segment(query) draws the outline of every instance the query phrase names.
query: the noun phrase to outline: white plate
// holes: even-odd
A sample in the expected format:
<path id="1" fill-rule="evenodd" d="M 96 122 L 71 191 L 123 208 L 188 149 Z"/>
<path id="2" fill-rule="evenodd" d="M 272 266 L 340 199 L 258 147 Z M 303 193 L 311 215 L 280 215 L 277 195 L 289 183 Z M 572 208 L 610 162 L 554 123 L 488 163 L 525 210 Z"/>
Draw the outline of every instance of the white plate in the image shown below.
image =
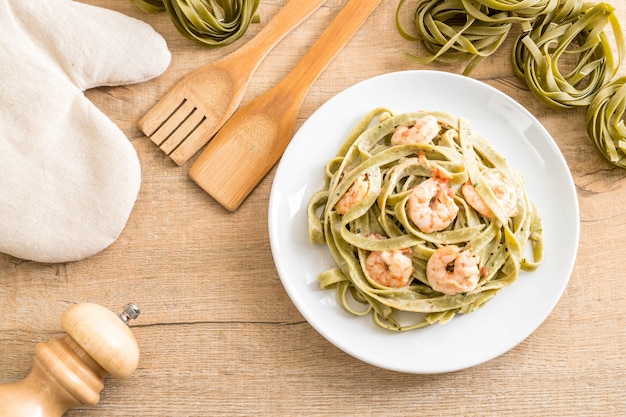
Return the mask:
<path id="1" fill-rule="evenodd" d="M 480 364 L 503 354 L 527 338 L 548 316 L 562 295 L 573 269 L 579 241 L 579 214 L 576 193 L 569 169 L 556 144 L 544 127 L 525 109 L 512 99 L 492 87 L 468 77 L 437 71 L 405 71 L 372 78 L 346 89 L 320 107 L 301 127 L 286 150 L 276 171 L 269 204 L 269 234 L 274 261 L 286 291 L 302 315 L 326 339 L 345 352 L 367 363 L 386 369 L 411 373 L 439 373 L 459 370 Z M 545 261 L 535 273 L 521 273 L 516 282 L 499 293 L 481 309 L 467 315 L 458 315 L 449 323 L 403 333 L 397 333 L 378 328 L 370 316 L 358 317 L 346 313 L 336 302 L 335 291 L 318 289 L 317 274 L 335 265 L 325 245 L 313 245 L 309 242 L 306 209 L 309 197 L 323 186 L 323 167 L 336 152 L 356 123 L 371 110 L 382 105 L 397 113 L 423 109 L 441 111 L 468 119 L 474 130 L 493 144 L 508 160 L 510 165 L 523 173 L 529 196 L 537 205 L 543 221 L 545 245 Z"/>

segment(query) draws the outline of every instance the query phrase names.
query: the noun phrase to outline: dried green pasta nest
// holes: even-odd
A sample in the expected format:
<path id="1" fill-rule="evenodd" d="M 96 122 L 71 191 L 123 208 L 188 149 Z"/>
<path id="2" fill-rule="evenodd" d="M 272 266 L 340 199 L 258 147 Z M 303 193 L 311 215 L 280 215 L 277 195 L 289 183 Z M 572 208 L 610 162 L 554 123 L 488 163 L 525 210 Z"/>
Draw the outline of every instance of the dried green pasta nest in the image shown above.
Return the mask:
<path id="1" fill-rule="evenodd" d="M 432 0 L 420 1 L 415 9 L 413 19 L 416 35 L 411 34 L 403 28 L 400 22 L 400 10 L 405 0 L 402 0 L 396 12 L 396 22 L 398 30 L 403 37 L 409 40 L 421 43 L 429 55 L 423 56 L 407 54 L 409 58 L 420 64 L 426 64 L 436 61 L 452 63 L 470 61 L 463 73 L 468 74 L 485 58 L 491 55 L 502 43 L 506 39 L 512 24 L 508 19 L 508 14 L 502 12 L 490 13 L 489 20 L 480 20 L 466 12 L 462 1 L 457 0 L 447 1 Z"/>
<path id="2" fill-rule="evenodd" d="M 614 80 L 606 85 L 596 94 L 588 108 L 586 117 L 587 121 L 587 132 L 589 136 L 595 144 L 598 150 L 605 159 L 614 165 L 622 168 L 626 168 L 626 127 L 624 124 L 624 115 L 626 111 L 626 76 Z"/>
<path id="3" fill-rule="evenodd" d="M 536 98 L 553 108 L 567 108 L 589 105 L 597 91 L 614 77 L 624 56 L 625 51 L 623 35 L 613 7 L 605 3 L 587 5 L 577 8 L 573 2 L 574 7 L 556 9 L 551 13 L 536 20 L 529 32 L 521 34 L 514 43 L 512 58 L 515 72 L 527 85 Z M 614 33 L 617 47 L 617 57 L 614 56 L 609 39 L 604 30 L 607 24 L 611 25 Z"/>
<path id="4" fill-rule="evenodd" d="M 228 45 L 240 38 L 247 30 L 250 24 L 259 20 L 256 14 L 260 0 L 132 0 L 136 5 L 143 10 L 150 13 L 166 11 L 177 29 L 182 35 L 203 45 L 211 47 L 220 47 Z"/>
<path id="5" fill-rule="evenodd" d="M 520 24 L 528 30 L 531 22 L 539 16 L 551 13 L 558 7 L 559 0 L 417 0 L 412 19 L 413 26 L 412 33 L 404 29 L 401 20 L 406 0 L 401 0 L 396 11 L 396 26 L 400 34 L 406 39 L 421 44 L 429 55 L 423 57 L 407 54 L 410 58 L 419 63 L 424 64 L 435 61 L 448 62 L 469 62 L 462 74 L 468 75 L 482 60 L 491 55 L 499 48 L 507 37 L 513 24 Z"/>

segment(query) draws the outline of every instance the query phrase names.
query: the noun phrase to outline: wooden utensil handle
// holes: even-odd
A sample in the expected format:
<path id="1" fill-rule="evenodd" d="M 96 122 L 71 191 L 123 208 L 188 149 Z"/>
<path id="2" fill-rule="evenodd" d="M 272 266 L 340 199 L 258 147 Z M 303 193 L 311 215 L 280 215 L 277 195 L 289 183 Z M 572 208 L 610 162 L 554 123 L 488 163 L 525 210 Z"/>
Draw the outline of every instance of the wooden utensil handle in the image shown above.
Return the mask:
<path id="1" fill-rule="evenodd" d="M 277 13 L 258 34 L 243 46 L 234 52 L 233 55 L 248 58 L 243 62 L 257 63 L 284 37 L 322 5 L 327 0 L 290 0 L 287 4 L 280 9 Z"/>
<path id="2" fill-rule="evenodd" d="M 372 12 L 381 2 L 381 0 L 350 0 L 346 5 L 304 56 L 292 71 L 281 83 L 295 88 L 285 88 L 291 92 L 296 91 L 303 99 L 309 88 L 354 35 Z"/>

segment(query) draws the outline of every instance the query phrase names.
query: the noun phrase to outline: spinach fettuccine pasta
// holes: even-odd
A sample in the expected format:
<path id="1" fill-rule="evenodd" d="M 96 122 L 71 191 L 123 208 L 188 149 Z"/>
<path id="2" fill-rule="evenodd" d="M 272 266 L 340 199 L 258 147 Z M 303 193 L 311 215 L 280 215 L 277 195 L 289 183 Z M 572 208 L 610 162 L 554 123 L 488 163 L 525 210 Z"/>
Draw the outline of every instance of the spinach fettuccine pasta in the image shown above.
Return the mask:
<path id="1" fill-rule="evenodd" d="M 314 244 L 326 244 L 337 265 L 317 276 L 321 289 L 335 288 L 340 305 L 354 315 L 372 315 L 377 324 L 390 330 L 403 331 L 424 327 L 434 323 L 445 323 L 459 313 L 470 313 L 483 305 L 502 289 L 515 281 L 520 271 L 534 271 L 543 259 L 543 234 L 540 215 L 526 192 L 521 174 L 508 165 L 507 161 L 463 119 L 445 113 L 424 111 L 394 115 L 388 109 L 375 109 L 356 126 L 335 157 L 326 163 L 324 188 L 312 196 L 308 204 L 309 235 Z"/>
<path id="2" fill-rule="evenodd" d="M 612 81 L 603 87 L 594 97 L 587 110 L 587 131 L 589 136 L 593 141 L 599 153 L 608 161 L 612 164 L 621 168 L 626 168 L 626 127 L 624 123 L 624 117 L 626 114 L 626 76 L 622 76 Z"/>
<path id="3" fill-rule="evenodd" d="M 405 29 L 406 24 L 403 20 L 406 0 L 400 0 L 396 12 L 396 26 L 401 36 L 408 40 L 421 44 L 426 51 L 426 55 L 422 56 L 407 54 L 411 59 L 422 64 L 438 61 L 445 62 L 469 62 L 463 72 L 467 76 L 484 59 L 494 53 L 504 42 L 514 24 L 519 24 L 526 31 L 537 17 L 547 15 L 557 8 L 559 0 L 421 0 L 413 1 L 414 7 L 410 22 L 410 30 Z"/>
<path id="4" fill-rule="evenodd" d="M 615 8 L 607 3 L 590 4 L 572 1 L 564 3 L 552 12 L 535 20 L 530 30 L 521 34 L 514 42 L 512 56 L 515 73 L 520 79 L 524 80 L 536 98 L 551 107 L 557 109 L 588 106 L 597 92 L 615 76 L 626 53 L 626 45 L 620 24 L 615 13 Z M 617 53 L 612 51 L 610 38 L 605 30 L 610 25 Z"/>
<path id="5" fill-rule="evenodd" d="M 175 27 L 181 35 L 205 46 L 218 47 L 229 45 L 243 36 L 251 23 L 260 21 L 256 13 L 259 6 L 260 0 L 131 0 L 142 10 L 152 13 L 166 11 Z"/>

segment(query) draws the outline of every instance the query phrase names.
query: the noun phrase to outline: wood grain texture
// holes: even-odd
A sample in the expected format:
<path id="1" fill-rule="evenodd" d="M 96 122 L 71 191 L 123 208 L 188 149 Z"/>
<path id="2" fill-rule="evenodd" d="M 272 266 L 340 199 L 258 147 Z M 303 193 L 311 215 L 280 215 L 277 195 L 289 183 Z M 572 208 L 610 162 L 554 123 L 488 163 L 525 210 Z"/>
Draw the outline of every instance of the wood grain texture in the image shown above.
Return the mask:
<path id="1" fill-rule="evenodd" d="M 262 0 L 259 10 L 261 24 L 251 26 L 244 38 L 222 49 L 206 49 L 180 36 L 165 14 L 145 14 L 128 1 L 90 0 L 86 2 L 113 9 L 151 23 L 166 39 L 173 56 L 170 68 L 160 78 L 138 85 L 93 89 L 85 94 L 124 131 L 138 153 L 142 166 L 143 182 L 135 208 L 121 237 L 102 253 L 79 262 L 55 265 L 37 264 L 0 254 L 0 385 L 24 378 L 29 373 L 35 343 L 61 335 L 60 314 L 77 302 L 95 302 L 116 311 L 132 300 L 143 310 L 132 326 L 141 350 L 139 368 L 128 380 L 107 379 L 98 407 L 71 410 L 67 416 L 364 416 L 626 416 L 626 296 L 623 237 L 626 233 L 626 172 L 610 166 L 598 156 L 585 131 L 584 110 L 557 111 L 540 104 L 513 74 L 509 59 L 512 36 L 497 53 L 475 69 L 471 76 L 492 85 L 521 103 L 543 123 L 560 147 L 575 179 L 581 211 L 581 239 L 577 261 L 569 284 L 552 314 L 528 339 L 502 356 L 466 371 L 434 376 L 407 375 L 374 368 L 345 354 L 321 337 L 300 315 L 282 287 L 273 262 L 268 240 L 267 212 L 273 169 L 235 213 L 228 212 L 187 178 L 188 165 L 179 167 L 138 130 L 137 121 L 186 74 L 232 51 L 253 37 L 287 0 Z M 425 68 L 461 73 L 462 65 L 415 65 L 402 55 L 416 49 L 395 32 L 396 1 L 385 0 L 317 80 L 306 97 L 296 124 L 296 129 L 325 101 L 358 81 L 391 71 Z M 248 102 L 277 84 L 292 69 L 346 1 L 330 0 L 276 46 L 255 72 L 243 101 Z M 626 4 L 613 0 L 621 20 L 626 26 Z"/>

